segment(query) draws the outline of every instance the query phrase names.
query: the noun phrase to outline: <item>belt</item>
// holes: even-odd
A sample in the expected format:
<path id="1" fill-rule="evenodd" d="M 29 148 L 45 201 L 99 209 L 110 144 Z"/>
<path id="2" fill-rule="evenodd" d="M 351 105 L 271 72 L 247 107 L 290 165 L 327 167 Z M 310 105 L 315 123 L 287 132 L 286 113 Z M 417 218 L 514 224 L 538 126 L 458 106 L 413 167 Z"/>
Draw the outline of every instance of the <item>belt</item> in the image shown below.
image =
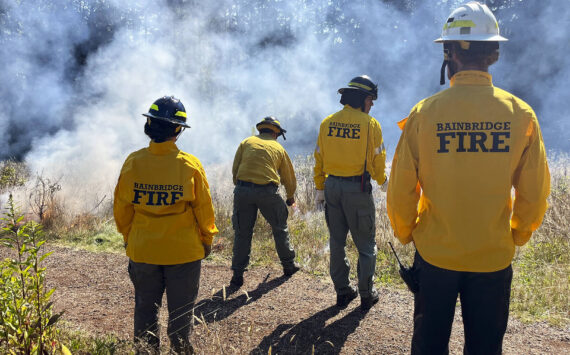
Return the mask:
<path id="1" fill-rule="evenodd" d="M 256 188 L 261 187 L 276 186 L 276 184 L 272 182 L 267 184 L 258 184 L 251 182 L 239 180 L 237 180 L 237 185 L 240 186 L 251 187 Z"/>
<path id="2" fill-rule="evenodd" d="M 346 177 L 342 176 L 328 175 L 328 177 L 342 180 L 354 182 L 361 182 L 362 180 L 362 175 L 358 176 L 350 176 Z"/>

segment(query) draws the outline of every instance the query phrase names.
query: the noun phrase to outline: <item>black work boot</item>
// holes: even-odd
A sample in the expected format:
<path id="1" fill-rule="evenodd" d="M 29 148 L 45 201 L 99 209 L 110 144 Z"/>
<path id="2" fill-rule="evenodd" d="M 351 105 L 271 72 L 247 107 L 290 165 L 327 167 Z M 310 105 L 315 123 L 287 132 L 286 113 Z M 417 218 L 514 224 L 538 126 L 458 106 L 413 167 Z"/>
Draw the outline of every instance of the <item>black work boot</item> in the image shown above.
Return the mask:
<path id="1" fill-rule="evenodd" d="M 291 265 L 285 266 L 283 267 L 283 271 L 285 276 L 289 277 L 296 273 L 296 272 L 300 270 L 300 266 L 295 262 L 294 261 Z"/>
<path id="2" fill-rule="evenodd" d="M 373 288 L 369 295 L 365 296 L 361 295 L 361 308 L 363 311 L 367 311 L 375 304 L 379 301 L 379 295 L 378 291 L 374 288 Z"/>
<path id="3" fill-rule="evenodd" d="M 195 351 L 192 345 L 187 340 L 186 342 L 174 341 L 171 338 L 171 349 L 170 353 L 176 355 L 194 355 Z"/>
<path id="4" fill-rule="evenodd" d="M 230 281 L 230 285 L 235 287 L 238 288 L 242 286 L 244 282 L 243 276 L 243 272 L 234 271 L 232 279 Z"/>
<path id="5" fill-rule="evenodd" d="M 341 294 L 337 294 L 337 299 L 336 306 L 342 308 L 346 308 L 350 302 L 356 298 L 358 294 L 356 287 L 352 286 L 349 287 L 349 292 Z"/>

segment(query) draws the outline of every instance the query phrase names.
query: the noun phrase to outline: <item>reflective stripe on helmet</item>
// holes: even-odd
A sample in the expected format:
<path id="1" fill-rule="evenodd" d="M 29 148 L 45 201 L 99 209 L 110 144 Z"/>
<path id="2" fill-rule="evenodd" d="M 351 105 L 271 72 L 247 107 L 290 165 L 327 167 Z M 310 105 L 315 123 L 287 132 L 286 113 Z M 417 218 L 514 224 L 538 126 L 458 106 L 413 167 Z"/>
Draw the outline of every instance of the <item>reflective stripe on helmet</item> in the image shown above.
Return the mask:
<path id="1" fill-rule="evenodd" d="M 366 85 L 360 83 L 352 82 L 351 82 L 347 85 L 350 86 L 354 86 L 362 88 L 366 90 L 370 91 L 374 90 L 372 88 Z"/>
<path id="2" fill-rule="evenodd" d="M 158 111 L 159 109 L 157 105 L 156 104 L 152 104 L 149 110 L 153 110 Z"/>
<path id="3" fill-rule="evenodd" d="M 447 23 L 444 25 L 443 30 L 450 29 L 448 28 L 465 27 L 476 27 L 475 23 L 473 21 L 469 20 L 457 20 L 459 21 L 455 21 Z"/>
<path id="4" fill-rule="evenodd" d="M 175 115 L 176 116 L 178 116 L 186 118 L 187 116 L 186 112 L 181 111 L 177 111 Z"/>

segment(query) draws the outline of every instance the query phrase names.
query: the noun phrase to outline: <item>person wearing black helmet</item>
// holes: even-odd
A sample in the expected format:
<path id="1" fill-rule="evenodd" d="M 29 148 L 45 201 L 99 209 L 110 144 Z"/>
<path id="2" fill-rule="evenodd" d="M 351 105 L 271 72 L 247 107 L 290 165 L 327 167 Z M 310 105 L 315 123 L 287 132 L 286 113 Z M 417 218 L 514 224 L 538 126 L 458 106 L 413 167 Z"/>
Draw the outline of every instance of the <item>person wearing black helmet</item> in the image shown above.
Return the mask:
<path id="1" fill-rule="evenodd" d="M 288 211 L 287 206 L 292 206 L 295 202 L 294 195 L 296 188 L 296 180 L 294 170 L 290 159 L 286 151 L 276 140 L 281 135 L 284 140 L 286 131 L 278 120 L 271 116 L 265 118 L 256 125 L 259 134 L 245 139 L 240 144 L 235 155 L 232 169 L 233 181 L 235 185 L 232 223 L 235 233 L 232 263 L 233 276 L 229 285 L 239 288 L 244 283 L 243 274 L 249 263 L 253 230 L 259 210 L 271 226 L 274 238 L 277 253 L 280 259 L 285 276 L 291 276 L 301 268 L 295 261 L 295 252 L 290 243 L 287 225 Z M 287 198 L 285 202 L 278 192 L 278 184 L 284 184 Z"/>
<path id="2" fill-rule="evenodd" d="M 367 75 L 352 78 L 347 87 L 337 90 L 341 95 L 340 103 L 345 106 L 342 110 L 327 117 L 321 122 L 315 153 L 314 181 L 316 188 L 316 201 L 317 209 L 325 208 L 325 216 L 330 235 L 330 272 L 337 296 L 337 306 L 346 307 L 360 292 L 361 300 L 361 308 L 366 311 L 380 299 L 373 282 L 376 260 L 375 223 L 375 208 L 372 196 L 371 178 L 385 189 L 387 178 L 384 171 L 386 157 L 380 124 L 368 114 L 378 95 L 378 88 Z M 350 268 L 345 249 L 348 230 L 350 231 L 359 253 L 357 270 L 358 276 L 358 289 L 350 285 L 349 274 Z"/>
<path id="3" fill-rule="evenodd" d="M 186 111 L 181 101 L 173 97 L 165 96 L 155 101 L 144 115 L 147 119 L 143 130 L 151 140 L 149 146 L 130 154 L 123 165 L 114 195 L 114 215 L 117 228 L 124 238 L 126 253 L 129 258 L 128 272 L 135 289 L 134 334 L 139 352 L 159 353 L 160 345 L 158 314 L 164 291 L 167 297 L 169 318 L 168 329 L 172 352 L 179 354 L 193 354 L 193 348 L 189 340 L 194 303 L 198 293 L 201 261 L 210 254 L 213 236 L 219 232 L 215 225 L 214 212 L 207 179 L 201 163 L 197 158 L 178 149 L 175 143 L 184 128 L 188 128 Z"/>

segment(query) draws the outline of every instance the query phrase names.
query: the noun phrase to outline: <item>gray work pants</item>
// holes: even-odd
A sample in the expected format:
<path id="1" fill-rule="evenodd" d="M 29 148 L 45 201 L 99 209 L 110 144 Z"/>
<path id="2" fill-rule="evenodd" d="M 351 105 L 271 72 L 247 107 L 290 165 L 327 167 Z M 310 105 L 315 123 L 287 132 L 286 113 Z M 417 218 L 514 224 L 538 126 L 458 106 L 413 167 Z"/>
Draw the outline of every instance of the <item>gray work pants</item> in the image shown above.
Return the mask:
<path id="1" fill-rule="evenodd" d="M 325 183 L 325 214 L 330 236 L 330 274 L 337 293 L 342 294 L 348 293 L 350 285 L 349 276 L 350 266 L 345 250 L 347 234 L 349 230 L 359 254 L 357 270 L 359 291 L 361 296 L 368 297 L 373 287 L 373 279 L 375 268 L 377 251 L 375 237 L 375 211 L 373 199 L 370 192 L 362 192 L 360 182 L 347 181 L 334 177 L 328 177 Z"/>
<path id="2" fill-rule="evenodd" d="M 278 193 L 278 187 L 274 185 L 269 185 L 262 187 L 236 186 L 234 190 L 234 201 L 232 222 L 235 233 L 233 249 L 232 268 L 233 272 L 241 273 L 245 270 L 249 263 L 253 230 L 257 217 L 258 209 L 271 226 L 275 243 L 276 250 L 282 264 L 285 268 L 293 266 L 295 255 L 294 249 L 290 245 L 287 225 L 288 211 L 286 204 Z"/>
<path id="3" fill-rule="evenodd" d="M 128 269 L 129 275 L 134 286 L 135 293 L 134 328 L 135 342 L 143 344 L 158 354 L 160 343 L 158 320 L 158 313 L 161 306 L 163 294 L 166 289 L 169 318 L 167 332 L 171 343 L 172 352 L 183 354 L 192 353 L 189 337 L 193 312 L 194 303 L 198 294 L 201 265 L 201 260 L 188 263 L 173 265 L 157 265 L 134 262 L 130 259 Z"/>

